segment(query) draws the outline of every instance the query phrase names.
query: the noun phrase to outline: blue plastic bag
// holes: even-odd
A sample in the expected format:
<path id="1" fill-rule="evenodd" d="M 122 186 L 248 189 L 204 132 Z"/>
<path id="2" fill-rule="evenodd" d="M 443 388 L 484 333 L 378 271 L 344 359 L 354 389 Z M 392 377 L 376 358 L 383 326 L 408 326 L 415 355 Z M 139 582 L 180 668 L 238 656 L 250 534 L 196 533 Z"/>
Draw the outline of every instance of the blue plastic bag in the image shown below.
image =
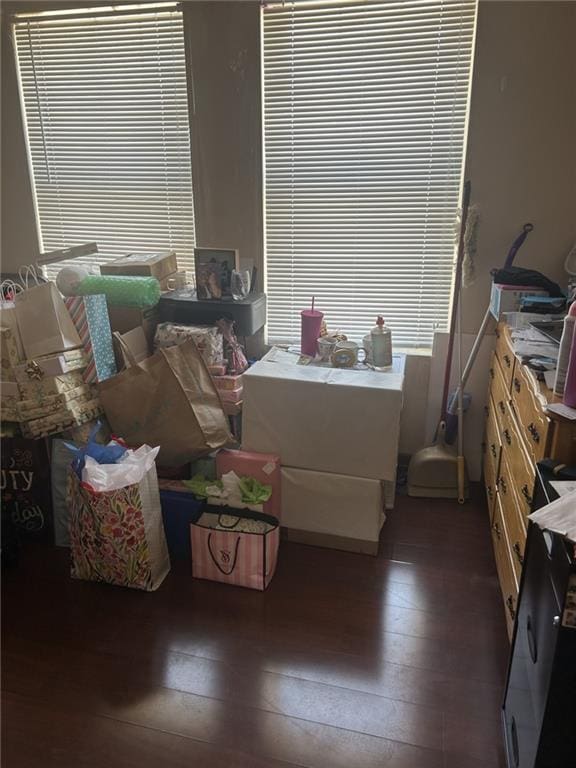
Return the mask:
<path id="1" fill-rule="evenodd" d="M 84 468 L 86 456 L 90 456 L 100 464 L 113 464 L 117 463 L 127 450 L 126 447 L 115 441 L 111 441 L 108 445 L 103 445 L 95 441 L 96 436 L 101 427 L 101 422 L 98 421 L 90 433 L 86 446 L 78 447 L 68 443 L 66 445 L 74 455 L 72 463 L 72 469 L 80 480 L 82 479 L 82 471 Z"/>

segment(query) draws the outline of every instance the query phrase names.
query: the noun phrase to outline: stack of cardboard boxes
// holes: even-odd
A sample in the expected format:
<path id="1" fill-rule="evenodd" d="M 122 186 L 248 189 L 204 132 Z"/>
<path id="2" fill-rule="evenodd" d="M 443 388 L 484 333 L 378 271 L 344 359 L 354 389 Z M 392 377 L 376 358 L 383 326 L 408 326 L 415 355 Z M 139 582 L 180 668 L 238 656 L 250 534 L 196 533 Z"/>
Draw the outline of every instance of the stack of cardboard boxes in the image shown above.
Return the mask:
<path id="1" fill-rule="evenodd" d="M 325 368 L 262 360 L 251 367 L 243 376 L 242 446 L 244 450 L 277 454 L 282 462 L 282 521 L 291 540 L 372 554 L 377 553 L 380 530 L 385 519 L 385 508 L 392 505 L 396 473 L 405 358 L 396 355 L 394 370 L 389 373 Z"/>

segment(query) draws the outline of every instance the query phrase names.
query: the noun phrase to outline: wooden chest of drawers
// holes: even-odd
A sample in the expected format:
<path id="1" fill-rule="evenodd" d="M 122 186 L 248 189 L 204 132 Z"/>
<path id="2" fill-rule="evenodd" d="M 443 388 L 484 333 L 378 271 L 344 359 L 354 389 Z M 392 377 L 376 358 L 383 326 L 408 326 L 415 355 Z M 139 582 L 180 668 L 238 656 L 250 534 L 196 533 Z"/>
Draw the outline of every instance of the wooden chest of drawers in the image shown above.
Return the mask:
<path id="1" fill-rule="evenodd" d="M 497 329 L 497 340 L 490 367 L 490 382 L 486 408 L 486 423 L 483 447 L 483 472 L 495 555 L 509 632 L 511 636 L 517 609 L 518 586 L 522 569 L 526 539 L 527 517 L 531 510 L 536 470 L 535 463 L 543 458 L 551 458 L 568 463 L 576 463 L 576 427 L 573 422 L 550 417 L 546 411 L 547 404 L 554 401 L 553 393 L 514 355 L 509 327 L 500 323 Z"/>

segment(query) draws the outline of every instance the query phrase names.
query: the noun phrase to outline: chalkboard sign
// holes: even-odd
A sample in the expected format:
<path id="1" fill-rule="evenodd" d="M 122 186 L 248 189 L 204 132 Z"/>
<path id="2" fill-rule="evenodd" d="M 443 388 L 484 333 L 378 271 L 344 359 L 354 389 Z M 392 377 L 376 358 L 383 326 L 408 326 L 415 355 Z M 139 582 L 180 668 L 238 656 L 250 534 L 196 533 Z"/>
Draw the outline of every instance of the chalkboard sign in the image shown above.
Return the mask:
<path id="1" fill-rule="evenodd" d="M 20 438 L 3 438 L 2 443 L 0 482 L 3 517 L 9 515 L 20 537 L 53 543 L 53 519 L 50 480 L 50 464 L 45 441 Z"/>

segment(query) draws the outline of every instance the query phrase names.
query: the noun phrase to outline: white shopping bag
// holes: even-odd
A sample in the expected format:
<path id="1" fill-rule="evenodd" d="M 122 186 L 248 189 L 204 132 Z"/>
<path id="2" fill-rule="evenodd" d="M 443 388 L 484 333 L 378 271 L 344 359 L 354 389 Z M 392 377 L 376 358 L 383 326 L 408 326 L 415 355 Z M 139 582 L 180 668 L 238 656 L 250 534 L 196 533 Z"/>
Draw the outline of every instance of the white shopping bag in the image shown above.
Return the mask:
<path id="1" fill-rule="evenodd" d="M 24 281 L 24 290 L 16 294 L 14 299 L 17 321 L 26 357 L 30 359 L 44 355 L 52 354 L 80 347 L 82 343 L 70 315 L 58 290 L 53 282 L 41 282 L 32 268 L 27 268 Z"/>

